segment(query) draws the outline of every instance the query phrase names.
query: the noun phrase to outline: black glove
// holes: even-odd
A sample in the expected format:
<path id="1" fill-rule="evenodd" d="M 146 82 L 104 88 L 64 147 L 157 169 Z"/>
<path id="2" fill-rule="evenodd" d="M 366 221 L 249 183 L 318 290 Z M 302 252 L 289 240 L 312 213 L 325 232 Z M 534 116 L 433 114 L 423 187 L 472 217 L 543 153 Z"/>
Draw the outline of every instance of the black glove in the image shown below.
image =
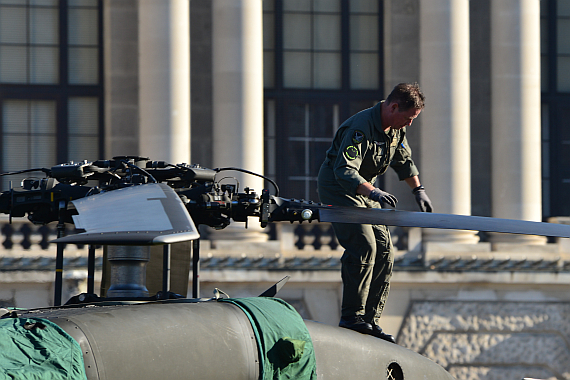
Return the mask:
<path id="1" fill-rule="evenodd" d="M 432 212 L 433 208 L 431 202 L 431 201 L 427 195 L 423 186 L 419 186 L 412 190 L 412 191 L 415 196 L 416 200 L 422 212 Z"/>
<path id="2" fill-rule="evenodd" d="M 385 203 L 393 207 L 396 207 L 396 203 L 398 202 L 397 198 L 393 195 L 378 188 L 374 188 L 370 193 L 369 196 L 368 194 L 369 199 L 379 202 L 383 205 Z"/>

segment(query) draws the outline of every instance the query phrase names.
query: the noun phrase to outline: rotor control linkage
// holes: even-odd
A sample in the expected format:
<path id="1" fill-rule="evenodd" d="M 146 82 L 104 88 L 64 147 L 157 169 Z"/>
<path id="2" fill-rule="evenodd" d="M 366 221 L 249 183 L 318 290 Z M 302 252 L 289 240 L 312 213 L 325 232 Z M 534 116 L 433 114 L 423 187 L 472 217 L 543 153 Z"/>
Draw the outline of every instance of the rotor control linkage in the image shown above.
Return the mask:
<path id="1" fill-rule="evenodd" d="M 152 183 L 165 183 L 175 191 L 190 214 L 196 224 L 203 224 L 218 229 L 226 228 L 232 221 L 247 222 L 249 217 L 259 217 L 261 226 L 266 227 L 268 223 L 278 221 L 303 222 L 318 219 L 318 208 L 314 202 L 299 201 L 280 198 L 277 184 L 267 177 L 241 169 L 232 167 L 213 169 L 204 168 L 199 165 L 171 164 L 164 161 L 153 161 L 146 157 L 132 156 L 116 156 L 109 160 L 69 162 L 48 168 L 28 169 L 12 173 L 4 173 L 0 175 L 21 175 L 33 172 L 39 172 L 45 178 L 29 177 L 22 179 L 20 185 L 0 193 L 0 213 L 10 214 L 11 217 L 26 217 L 35 224 L 44 224 L 62 220 L 66 223 L 74 223 L 73 216 L 79 213 L 73 204 L 75 200 L 128 187 Z M 246 188 L 240 192 L 238 182 L 221 184 L 222 179 L 217 179 L 218 172 L 234 170 L 261 177 L 271 183 L 275 191 L 273 196 L 268 189 L 263 189 L 260 196 L 252 189 Z"/>

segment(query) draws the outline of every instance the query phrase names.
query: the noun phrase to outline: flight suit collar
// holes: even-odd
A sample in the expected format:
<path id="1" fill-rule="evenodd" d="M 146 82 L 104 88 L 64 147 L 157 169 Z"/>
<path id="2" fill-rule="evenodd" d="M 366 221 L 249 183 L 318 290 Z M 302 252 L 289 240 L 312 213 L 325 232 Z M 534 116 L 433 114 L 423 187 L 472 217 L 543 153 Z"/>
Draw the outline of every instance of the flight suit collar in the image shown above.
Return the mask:
<path id="1" fill-rule="evenodd" d="M 381 112 L 381 108 L 384 101 L 383 99 L 382 101 L 378 103 L 373 107 L 374 111 L 372 114 L 373 121 L 373 125 L 374 125 L 377 132 L 384 132 L 382 127 Z"/>
<path id="2" fill-rule="evenodd" d="M 386 100 L 382 100 L 373 107 L 374 108 L 373 117 L 373 123 L 377 132 L 381 133 L 381 135 L 386 135 L 390 141 L 390 139 L 398 134 L 397 131 L 395 131 L 391 129 L 384 131 L 382 126 L 381 113 L 381 109 L 382 105 L 385 101 Z M 404 127 L 403 132 L 405 129 Z"/>

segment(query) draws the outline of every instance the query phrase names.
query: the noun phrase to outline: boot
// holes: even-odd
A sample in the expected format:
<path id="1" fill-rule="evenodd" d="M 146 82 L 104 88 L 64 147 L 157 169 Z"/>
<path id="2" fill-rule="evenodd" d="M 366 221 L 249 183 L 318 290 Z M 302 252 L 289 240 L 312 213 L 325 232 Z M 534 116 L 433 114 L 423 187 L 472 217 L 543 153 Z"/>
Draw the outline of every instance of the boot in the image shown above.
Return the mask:
<path id="1" fill-rule="evenodd" d="M 379 325 L 373 324 L 372 329 L 368 334 L 372 335 L 376 337 L 387 341 L 392 343 L 396 343 L 395 338 L 393 335 L 385 333 Z"/>
<path id="2" fill-rule="evenodd" d="M 341 317 L 339 324 L 339 327 L 341 327 L 356 331 L 360 333 L 367 334 L 371 334 L 373 330 L 372 325 L 368 323 L 363 320 L 362 316 L 356 315 L 358 316 L 346 317 Z"/>

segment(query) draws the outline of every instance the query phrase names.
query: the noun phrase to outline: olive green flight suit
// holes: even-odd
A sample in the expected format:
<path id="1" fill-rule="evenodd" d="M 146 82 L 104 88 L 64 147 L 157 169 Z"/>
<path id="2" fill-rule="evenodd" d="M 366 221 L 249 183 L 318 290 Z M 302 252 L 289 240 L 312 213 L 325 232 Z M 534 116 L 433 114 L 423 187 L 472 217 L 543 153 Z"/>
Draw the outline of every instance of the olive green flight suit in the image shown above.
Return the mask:
<path id="1" fill-rule="evenodd" d="M 339 128 L 319 172 L 318 179 L 318 190 L 320 201 L 326 204 L 370 208 L 380 208 L 381 204 L 355 192 L 357 187 L 366 182 L 374 184 L 377 176 L 384 174 L 390 165 L 402 180 L 420 174 L 411 158 L 411 150 L 405 137 L 405 129 L 383 131 L 381 124 L 381 102 L 375 106 L 357 113 L 343 123 Z M 366 322 L 377 324 L 384 307 L 388 295 L 394 260 L 392 243 L 388 227 L 381 225 L 338 223 L 332 223 L 338 241 L 345 250 L 341 259 L 342 267 L 341 272 L 343 283 L 342 317 L 361 315 Z"/>

